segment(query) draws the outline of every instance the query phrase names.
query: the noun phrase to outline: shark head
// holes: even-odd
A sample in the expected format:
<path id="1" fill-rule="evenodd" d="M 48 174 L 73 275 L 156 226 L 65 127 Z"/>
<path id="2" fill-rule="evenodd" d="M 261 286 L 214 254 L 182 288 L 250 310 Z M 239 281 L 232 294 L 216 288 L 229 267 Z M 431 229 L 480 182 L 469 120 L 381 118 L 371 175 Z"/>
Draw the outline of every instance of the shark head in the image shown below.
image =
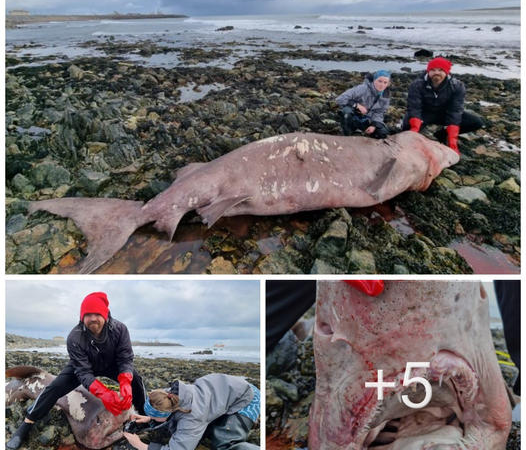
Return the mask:
<path id="1" fill-rule="evenodd" d="M 417 281 L 386 281 L 384 292 L 377 297 L 369 297 L 344 282 L 318 282 L 314 342 L 317 381 L 315 399 L 311 409 L 309 449 L 381 450 L 476 449 L 485 448 L 504 449 L 511 424 L 511 410 L 504 382 L 498 366 L 490 334 L 487 298 L 480 284 L 471 282 Z M 383 371 L 383 380 L 396 383 L 394 387 L 385 389 L 383 399 L 379 401 L 376 388 L 366 388 L 365 382 L 376 382 L 379 378 L 379 369 Z M 424 408 L 415 408 L 402 401 L 404 397 L 414 404 L 422 403 L 427 389 L 432 397 Z M 404 376 L 426 380 L 429 386 L 419 382 L 404 385 Z M 407 374 L 407 367 L 410 362 L 428 364 L 414 367 Z"/>

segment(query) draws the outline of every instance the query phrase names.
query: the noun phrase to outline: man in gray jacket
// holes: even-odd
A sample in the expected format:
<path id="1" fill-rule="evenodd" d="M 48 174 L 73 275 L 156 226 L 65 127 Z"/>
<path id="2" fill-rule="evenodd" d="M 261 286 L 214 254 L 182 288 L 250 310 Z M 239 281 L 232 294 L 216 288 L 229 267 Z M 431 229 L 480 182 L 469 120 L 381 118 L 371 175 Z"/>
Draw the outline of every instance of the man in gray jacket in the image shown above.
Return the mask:
<path id="1" fill-rule="evenodd" d="M 258 419 L 260 410 L 260 391 L 243 378 L 224 374 L 210 374 L 196 380 L 194 384 L 187 384 L 180 381 L 173 382 L 169 390 L 153 390 L 145 403 L 145 411 L 148 416 L 133 415 L 132 419 L 139 423 L 147 422 L 152 419 L 160 422 L 168 420 L 177 426 L 167 446 L 156 443 L 144 444 L 136 434 L 123 433 L 130 444 L 139 450 L 194 450 L 203 436 L 210 438 L 213 450 L 259 450 L 259 446 L 246 442 L 250 430 Z"/>
<path id="2" fill-rule="evenodd" d="M 384 116 L 389 106 L 389 95 L 390 73 L 385 70 L 379 70 L 372 75 L 368 74 L 363 83 L 348 90 L 336 98 L 336 103 L 342 108 L 341 113 L 341 123 L 344 135 L 348 136 L 355 131 L 359 130 L 374 138 L 381 139 L 386 138 L 389 132 L 384 122 Z"/>

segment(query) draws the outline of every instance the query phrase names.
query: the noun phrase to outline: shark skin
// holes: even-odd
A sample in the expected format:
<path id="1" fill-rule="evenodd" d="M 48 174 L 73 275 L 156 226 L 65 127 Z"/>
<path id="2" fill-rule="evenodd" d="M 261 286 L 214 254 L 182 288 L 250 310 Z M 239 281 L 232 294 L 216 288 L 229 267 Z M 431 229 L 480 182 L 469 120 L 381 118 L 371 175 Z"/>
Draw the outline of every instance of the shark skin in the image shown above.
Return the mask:
<path id="1" fill-rule="evenodd" d="M 220 217 L 243 215 L 268 216 L 329 208 L 370 206 L 386 201 L 407 190 L 424 191 L 443 170 L 459 161 L 459 155 L 448 147 L 414 132 L 406 131 L 382 140 L 359 137 L 334 136 L 309 133 L 294 133 L 272 137 L 248 144 L 207 163 L 193 163 L 179 170 L 171 186 L 146 203 L 135 201 L 106 198 L 64 198 L 39 201 L 30 203 L 29 214 L 41 210 L 72 219 L 86 236 L 88 244 L 88 254 L 79 267 L 80 274 L 92 272 L 115 254 L 137 228 L 149 223 L 172 239 L 180 220 L 187 212 L 195 210 L 210 228 Z"/>
<path id="2" fill-rule="evenodd" d="M 490 332 L 488 300 L 482 285 L 477 282 L 426 281 L 385 281 L 385 291 L 376 297 L 369 296 L 341 281 L 319 281 L 317 291 L 314 348 L 316 367 L 316 383 L 315 398 L 310 411 L 309 450 L 461 450 L 504 450 L 511 425 L 511 407 L 504 381 L 499 368 Z M 413 409 L 401 402 L 405 394 L 414 404 L 424 400 L 424 384 L 402 385 L 407 362 L 429 362 L 429 367 L 413 368 L 408 376 L 427 379 L 432 390 L 431 400 L 425 408 Z M 377 382 L 379 369 L 383 371 L 383 381 L 395 382 L 395 387 L 383 389 L 384 400 L 378 400 L 376 388 L 365 388 L 365 382 Z"/>
<path id="3" fill-rule="evenodd" d="M 132 409 L 122 412 L 119 416 L 115 416 L 106 409 L 101 400 L 93 395 L 83 387 L 79 387 L 59 399 L 56 404 L 65 413 L 76 440 L 85 447 L 89 449 L 102 449 L 123 438 L 123 424 L 131 419 Z M 6 406 L 18 401 L 24 401 L 28 399 L 35 399 L 56 377 L 38 368 L 30 366 L 17 366 L 6 370 L 6 378 L 15 377 L 6 384 Z"/>

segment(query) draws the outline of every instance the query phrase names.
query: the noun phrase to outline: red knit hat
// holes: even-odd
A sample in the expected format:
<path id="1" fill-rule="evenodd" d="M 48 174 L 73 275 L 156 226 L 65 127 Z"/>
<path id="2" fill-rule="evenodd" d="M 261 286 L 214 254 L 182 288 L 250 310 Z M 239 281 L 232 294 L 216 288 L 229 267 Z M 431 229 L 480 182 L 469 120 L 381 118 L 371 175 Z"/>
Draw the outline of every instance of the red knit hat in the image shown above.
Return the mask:
<path id="1" fill-rule="evenodd" d="M 452 65 L 452 63 L 448 60 L 442 57 L 438 57 L 431 60 L 430 60 L 427 66 L 427 72 L 428 72 L 433 69 L 437 68 L 442 69 L 448 75 L 451 69 Z"/>
<path id="2" fill-rule="evenodd" d="M 93 313 L 100 314 L 106 321 L 109 313 L 109 302 L 106 293 L 102 292 L 95 292 L 86 296 L 83 301 L 81 305 L 80 314 L 80 319 L 83 320 L 84 315 L 89 313 Z"/>

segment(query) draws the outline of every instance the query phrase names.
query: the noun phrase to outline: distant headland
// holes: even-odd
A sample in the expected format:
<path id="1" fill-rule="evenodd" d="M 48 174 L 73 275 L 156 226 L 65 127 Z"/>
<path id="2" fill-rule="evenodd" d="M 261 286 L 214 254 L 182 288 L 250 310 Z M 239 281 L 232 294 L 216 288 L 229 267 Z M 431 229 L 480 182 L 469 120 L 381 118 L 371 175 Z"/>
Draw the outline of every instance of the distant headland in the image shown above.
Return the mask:
<path id="1" fill-rule="evenodd" d="M 133 13 L 123 14 L 117 13 L 102 15 L 34 15 L 24 10 L 11 10 L 6 15 L 6 28 L 15 28 L 20 25 L 31 23 L 58 21 L 76 21 L 99 20 L 127 20 L 150 19 L 181 18 L 185 18 L 189 17 L 185 15 L 169 14 L 137 14 Z"/>
<path id="2" fill-rule="evenodd" d="M 34 338 L 7 333 L 6 334 L 6 348 L 11 349 L 15 348 L 19 349 L 28 348 L 42 348 L 60 346 L 66 344 L 66 340 L 61 336 L 54 337 L 53 339 L 48 339 Z M 132 346 L 183 346 L 182 344 L 176 343 L 171 343 L 155 341 L 149 341 L 145 342 L 137 341 L 132 341 Z"/>

